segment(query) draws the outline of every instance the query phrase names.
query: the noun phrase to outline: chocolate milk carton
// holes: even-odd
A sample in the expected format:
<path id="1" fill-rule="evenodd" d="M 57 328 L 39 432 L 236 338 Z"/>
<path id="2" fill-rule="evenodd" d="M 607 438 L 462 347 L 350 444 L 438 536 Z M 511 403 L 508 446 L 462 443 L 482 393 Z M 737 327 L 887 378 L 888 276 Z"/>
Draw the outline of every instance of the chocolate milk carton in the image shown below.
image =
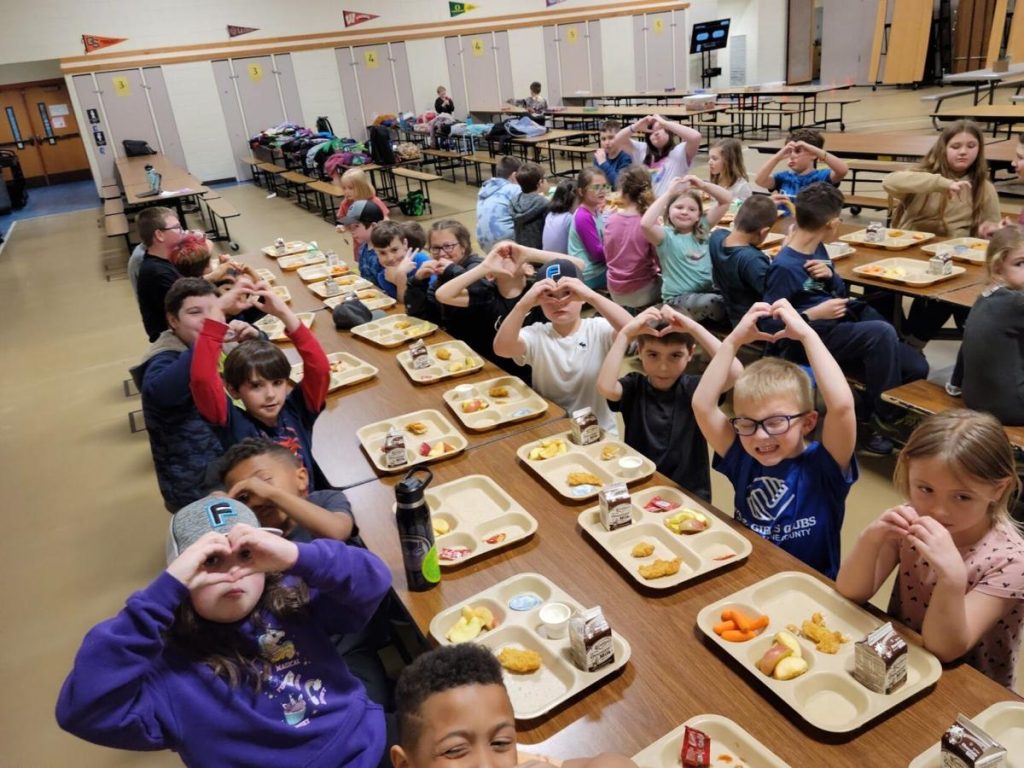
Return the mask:
<path id="1" fill-rule="evenodd" d="M 588 445 L 600 441 L 602 437 L 602 431 L 597 418 L 590 407 L 586 407 L 573 412 L 571 416 L 572 440 L 579 445 Z"/>
<path id="2" fill-rule="evenodd" d="M 569 624 L 570 650 L 571 657 L 578 668 L 586 672 L 592 672 L 614 662 L 614 645 L 610 627 L 603 615 L 602 609 L 598 606 L 573 615 Z"/>
<path id="3" fill-rule="evenodd" d="M 600 517 L 601 522 L 605 529 L 610 531 L 627 526 L 633 523 L 631 497 L 626 483 L 616 483 L 603 488 L 599 493 Z"/>
<path id="4" fill-rule="evenodd" d="M 428 352 L 425 344 L 422 339 L 412 344 L 409 349 L 413 370 L 420 370 L 428 368 L 433 364 Z"/>
<path id="5" fill-rule="evenodd" d="M 871 632 L 862 640 L 855 643 L 855 666 L 853 675 L 859 682 L 872 691 L 888 694 L 903 684 L 907 678 L 908 647 L 902 637 L 896 633 L 891 623 L 887 622 Z"/>
<path id="6" fill-rule="evenodd" d="M 998 768 L 1006 765 L 1007 750 L 965 716 L 959 715 L 956 721 L 943 735 L 941 743 L 942 768 Z"/>

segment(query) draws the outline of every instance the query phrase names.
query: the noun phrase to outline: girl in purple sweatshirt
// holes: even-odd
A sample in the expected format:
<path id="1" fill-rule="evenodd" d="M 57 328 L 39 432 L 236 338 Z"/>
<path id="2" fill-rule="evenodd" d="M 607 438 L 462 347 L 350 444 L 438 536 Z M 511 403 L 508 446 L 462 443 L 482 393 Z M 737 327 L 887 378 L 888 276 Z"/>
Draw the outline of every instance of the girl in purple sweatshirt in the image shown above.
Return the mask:
<path id="1" fill-rule="evenodd" d="M 581 279 L 589 287 L 595 290 L 605 290 L 607 286 L 606 281 L 606 258 L 603 244 L 604 230 L 604 208 L 607 196 L 611 189 L 604 174 L 594 166 L 582 170 L 577 179 L 577 194 L 579 202 L 569 229 L 568 255 L 582 259 L 585 264 Z"/>
<path id="2" fill-rule="evenodd" d="M 61 727 L 88 741 L 116 748 L 151 751 L 171 748 L 189 766 L 293 765 L 358 768 L 377 768 L 385 754 L 385 717 L 341 660 L 330 635 L 355 631 L 366 623 L 390 587 L 390 573 L 382 561 L 370 552 L 335 540 L 319 539 L 309 544 L 296 544 L 258 525 L 255 515 L 244 504 L 226 497 L 206 497 L 184 508 L 172 518 L 167 569 L 147 587 L 131 596 L 122 612 L 89 631 L 60 693 L 56 714 Z"/>

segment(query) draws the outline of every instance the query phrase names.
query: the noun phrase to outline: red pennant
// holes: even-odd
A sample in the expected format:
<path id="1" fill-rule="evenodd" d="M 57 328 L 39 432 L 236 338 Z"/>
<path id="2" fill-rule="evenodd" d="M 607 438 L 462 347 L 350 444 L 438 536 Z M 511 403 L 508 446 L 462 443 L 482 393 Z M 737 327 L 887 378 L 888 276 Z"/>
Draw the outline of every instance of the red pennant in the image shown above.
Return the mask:
<path id="1" fill-rule="evenodd" d="M 343 11 L 345 28 L 378 18 L 378 15 L 360 12 L 348 11 Z"/>
<path id="2" fill-rule="evenodd" d="M 250 33 L 258 30 L 259 28 L 244 27 L 242 26 L 227 25 L 227 31 L 230 38 Z"/>
<path id="3" fill-rule="evenodd" d="M 89 35 L 82 35 L 82 40 L 86 54 L 127 40 L 127 38 L 114 38 Z"/>

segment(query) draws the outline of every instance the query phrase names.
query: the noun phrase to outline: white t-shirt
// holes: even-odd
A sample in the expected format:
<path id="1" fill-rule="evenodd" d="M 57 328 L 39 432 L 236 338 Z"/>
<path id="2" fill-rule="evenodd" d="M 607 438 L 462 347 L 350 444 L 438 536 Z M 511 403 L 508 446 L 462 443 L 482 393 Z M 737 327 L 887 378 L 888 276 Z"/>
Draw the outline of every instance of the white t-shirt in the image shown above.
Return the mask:
<path id="1" fill-rule="evenodd" d="M 673 178 L 686 176 L 690 168 L 690 164 L 686 156 L 686 142 L 679 141 L 657 167 L 651 167 L 652 181 L 655 197 L 659 197 L 667 191 Z"/>
<path id="2" fill-rule="evenodd" d="M 525 355 L 515 358 L 515 363 L 531 365 L 533 388 L 540 394 L 550 399 L 570 413 L 584 407 L 590 407 L 604 430 L 617 435 L 616 423 L 606 400 L 597 392 L 597 379 L 604 360 L 614 340 L 615 332 L 610 323 L 602 317 L 584 318 L 576 332 L 568 336 L 560 336 L 549 322 L 529 325 L 521 328 L 520 337 L 526 347 Z"/>

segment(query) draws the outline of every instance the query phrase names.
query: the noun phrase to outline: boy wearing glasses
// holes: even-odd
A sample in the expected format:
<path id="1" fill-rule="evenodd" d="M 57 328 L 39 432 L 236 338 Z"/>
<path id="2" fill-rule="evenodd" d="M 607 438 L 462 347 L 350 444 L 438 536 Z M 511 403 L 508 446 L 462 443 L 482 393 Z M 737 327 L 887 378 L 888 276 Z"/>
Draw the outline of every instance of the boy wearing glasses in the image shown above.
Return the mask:
<path id="1" fill-rule="evenodd" d="M 845 499 L 858 474 L 855 458 L 856 422 L 853 395 L 840 368 L 816 333 L 785 298 L 772 305 L 756 302 L 722 343 L 693 394 L 693 408 L 699 427 L 715 453 L 712 466 L 731 480 L 735 493 L 735 519 L 833 580 L 840 564 L 840 533 L 845 512 Z M 799 366 L 779 358 L 764 358 L 748 366 L 737 379 L 733 391 L 734 418 L 730 419 L 719 407 L 719 397 L 728 387 L 729 373 L 741 346 L 758 341 L 789 339 L 802 345 L 827 409 L 819 441 L 807 441 L 818 422 L 810 379 Z M 769 319 L 782 329 L 772 335 L 759 330 L 757 323 Z"/>

